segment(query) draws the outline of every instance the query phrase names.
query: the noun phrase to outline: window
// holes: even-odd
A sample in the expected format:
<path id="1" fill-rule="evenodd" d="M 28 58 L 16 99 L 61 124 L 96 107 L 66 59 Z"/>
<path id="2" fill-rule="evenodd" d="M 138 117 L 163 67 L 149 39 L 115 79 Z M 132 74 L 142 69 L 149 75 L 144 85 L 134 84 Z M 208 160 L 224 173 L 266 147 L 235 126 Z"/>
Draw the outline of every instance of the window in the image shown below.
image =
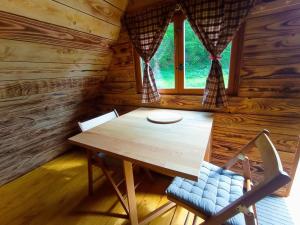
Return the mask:
<path id="1" fill-rule="evenodd" d="M 182 12 L 177 12 L 174 17 L 173 22 L 169 24 L 166 32 L 160 46 L 150 62 L 151 67 L 154 72 L 157 86 L 160 90 L 160 93 L 181 94 L 202 94 L 205 87 L 207 77 L 210 71 L 211 63 L 210 54 L 206 50 L 197 36 L 192 29 L 189 23 L 185 18 Z M 241 38 L 240 31 L 234 41 L 228 45 L 226 49 L 223 51 L 221 61 L 225 85 L 230 94 L 235 94 L 237 87 L 237 74 L 239 62 L 238 59 L 240 55 Z M 141 91 L 144 62 L 135 54 L 136 73 L 139 89 Z"/>

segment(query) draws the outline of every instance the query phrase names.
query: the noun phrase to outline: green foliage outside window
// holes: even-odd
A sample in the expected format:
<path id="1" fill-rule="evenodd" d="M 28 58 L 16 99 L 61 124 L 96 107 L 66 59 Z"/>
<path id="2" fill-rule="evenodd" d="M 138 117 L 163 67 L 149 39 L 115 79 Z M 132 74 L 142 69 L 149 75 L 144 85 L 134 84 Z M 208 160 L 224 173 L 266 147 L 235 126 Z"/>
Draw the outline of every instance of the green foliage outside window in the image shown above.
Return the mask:
<path id="1" fill-rule="evenodd" d="M 210 54 L 205 48 L 201 42 L 192 29 L 188 21 L 185 21 L 185 88 L 204 88 L 205 86 L 207 77 L 209 73 L 211 67 L 211 63 Z M 223 50 L 221 61 L 224 79 L 226 87 L 228 83 L 229 72 L 231 49 L 231 45 L 230 43 L 224 51 Z"/>

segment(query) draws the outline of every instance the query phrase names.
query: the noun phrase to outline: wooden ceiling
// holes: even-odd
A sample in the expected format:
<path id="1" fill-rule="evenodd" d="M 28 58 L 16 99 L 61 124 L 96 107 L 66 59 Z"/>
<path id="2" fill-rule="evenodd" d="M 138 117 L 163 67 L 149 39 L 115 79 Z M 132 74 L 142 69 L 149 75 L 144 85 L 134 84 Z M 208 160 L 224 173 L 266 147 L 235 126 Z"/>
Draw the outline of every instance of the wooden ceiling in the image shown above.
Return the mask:
<path id="1" fill-rule="evenodd" d="M 144 1 L 138 0 L 129 0 L 128 2 L 127 11 L 137 11 L 151 5 L 154 5 L 160 3 L 171 2 L 175 2 L 175 0 L 164 0 L 166 1 L 160 0 L 142 0 Z"/>

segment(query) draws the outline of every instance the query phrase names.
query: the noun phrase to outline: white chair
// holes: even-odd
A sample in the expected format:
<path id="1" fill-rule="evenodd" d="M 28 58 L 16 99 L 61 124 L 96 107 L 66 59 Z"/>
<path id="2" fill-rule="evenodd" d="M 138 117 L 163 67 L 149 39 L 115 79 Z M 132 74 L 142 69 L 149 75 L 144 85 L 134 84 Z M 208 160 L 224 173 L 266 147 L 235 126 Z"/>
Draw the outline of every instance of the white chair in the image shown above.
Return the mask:
<path id="1" fill-rule="evenodd" d="M 104 123 L 105 123 L 118 117 L 120 117 L 115 109 L 113 111 L 97 117 L 84 122 L 78 122 L 78 124 L 82 132 L 86 131 Z"/>
<path id="2" fill-rule="evenodd" d="M 102 153 L 98 153 L 88 150 L 86 150 L 87 154 L 88 166 L 88 186 L 89 194 L 92 195 L 93 193 L 93 169 L 92 167 L 93 165 L 101 168 L 105 176 L 113 187 L 113 189 L 127 214 L 129 213 L 129 210 L 127 204 L 124 199 L 118 187 L 122 182 L 116 183 L 110 174 L 109 171 L 106 161 L 109 157 L 106 154 Z M 113 110 L 113 111 L 103 115 L 84 122 L 78 122 L 78 124 L 82 132 L 89 130 L 99 125 L 100 125 L 117 118 L 119 116 L 116 110 Z M 121 162 L 118 164 L 122 165 Z"/>

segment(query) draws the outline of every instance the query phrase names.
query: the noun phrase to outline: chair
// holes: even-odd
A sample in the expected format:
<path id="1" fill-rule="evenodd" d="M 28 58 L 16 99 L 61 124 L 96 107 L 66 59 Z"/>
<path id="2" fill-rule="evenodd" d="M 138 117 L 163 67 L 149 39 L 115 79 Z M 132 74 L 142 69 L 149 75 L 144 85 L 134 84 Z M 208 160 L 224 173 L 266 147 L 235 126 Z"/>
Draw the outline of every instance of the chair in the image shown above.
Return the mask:
<path id="1" fill-rule="evenodd" d="M 269 132 L 264 130 L 246 145 L 242 149 L 234 158 L 230 160 L 222 167 L 217 166 L 206 162 L 202 164 L 198 181 L 192 181 L 178 177 L 176 177 L 166 191 L 168 199 L 185 208 L 195 214 L 193 224 L 196 224 L 197 216 L 202 217 L 205 221 L 201 224 L 206 225 L 214 225 L 221 224 L 232 225 L 257 224 L 257 219 L 255 211 L 255 203 L 290 182 L 290 177 L 283 170 L 279 156 L 274 146 L 268 136 Z M 264 170 L 264 180 L 255 185 L 252 184 L 249 160 L 245 153 L 255 147 L 259 152 L 262 159 Z M 243 169 L 243 176 L 229 170 L 237 161 L 242 161 Z"/>
<path id="2" fill-rule="evenodd" d="M 96 153 L 92 151 L 88 150 L 86 150 L 87 154 L 88 168 L 88 184 L 89 194 L 92 195 L 93 193 L 93 169 L 92 167 L 93 165 L 101 168 L 103 172 L 104 175 L 113 187 L 113 189 L 127 214 L 129 213 L 129 210 L 127 204 L 124 199 L 118 187 L 121 183 L 121 181 L 117 184 L 114 180 L 109 172 L 108 163 L 109 165 L 108 160 L 111 163 L 116 164 L 114 165 L 119 164 L 121 169 L 122 164 L 119 160 L 115 160 L 111 158 L 104 153 Z M 113 110 L 113 111 L 103 115 L 84 122 L 78 122 L 78 124 L 82 132 L 89 130 L 97 126 L 112 120 L 118 117 L 120 117 L 119 116 L 116 110 Z"/>

